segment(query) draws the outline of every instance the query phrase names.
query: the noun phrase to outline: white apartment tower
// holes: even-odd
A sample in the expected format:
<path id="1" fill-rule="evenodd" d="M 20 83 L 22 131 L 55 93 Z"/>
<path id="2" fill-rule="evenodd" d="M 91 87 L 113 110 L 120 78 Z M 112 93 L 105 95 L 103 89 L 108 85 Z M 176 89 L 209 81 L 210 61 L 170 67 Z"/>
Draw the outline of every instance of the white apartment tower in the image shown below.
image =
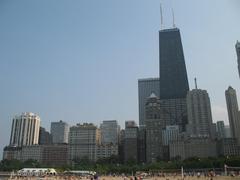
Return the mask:
<path id="1" fill-rule="evenodd" d="M 238 144 L 240 144 L 240 117 L 238 105 L 236 93 L 235 89 L 234 89 L 230 86 L 225 92 L 227 106 L 229 122 L 230 126 L 231 133 L 232 137 L 237 139 Z"/>
<path id="2" fill-rule="evenodd" d="M 40 117 L 37 115 L 33 113 L 29 112 L 25 112 L 20 115 L 13 118 L 12 125 L 10 141 L 10 146 L 17 146 L 21 147 L 22 146 L 26 146 L 31 145 L 38 144 L 39 137 L 40 123 Z"/>

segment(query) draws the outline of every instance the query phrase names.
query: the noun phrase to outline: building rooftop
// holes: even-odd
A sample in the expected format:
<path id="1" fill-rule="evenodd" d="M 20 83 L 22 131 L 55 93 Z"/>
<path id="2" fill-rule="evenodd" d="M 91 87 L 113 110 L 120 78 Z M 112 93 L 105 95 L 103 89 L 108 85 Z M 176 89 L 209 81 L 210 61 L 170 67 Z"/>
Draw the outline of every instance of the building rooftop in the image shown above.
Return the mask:
<path id="1" fill-rule="evenodd" d="M 138 79 L 139 82 L 150 81 L 159 81 L 159 78 L 141 78 L 143 79 Z"/>
<path id="2" fill-rule="evenodd" d="M 240 42 L 238 41 L 237 40 L 236 47 L 239 48 L 240 48 Z"/>
<path id="3" fill-rule="evenodd" d="M 170 32 L 179 31 L 179 29 L 177 28 L 171 28 L 167 29 L 163 29 L 159 31 L 161 32 Z"/>

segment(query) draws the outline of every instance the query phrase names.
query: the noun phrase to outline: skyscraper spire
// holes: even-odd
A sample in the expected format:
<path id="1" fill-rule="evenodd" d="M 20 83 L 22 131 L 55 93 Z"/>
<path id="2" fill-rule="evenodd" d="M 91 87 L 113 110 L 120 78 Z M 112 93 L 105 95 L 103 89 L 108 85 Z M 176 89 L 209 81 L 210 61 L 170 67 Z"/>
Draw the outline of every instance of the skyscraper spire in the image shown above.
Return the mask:
<path id="1" fill-rule="evenodd" d="M 172 12 L 173 24 L 173 28 L 175 28 L 176 27 L 175 22 L 175 18 L 174 9 L 172 7 Z"/>
<path id="2" fill-rule="evenodd" d="M 160 16 L 161 20 L 161 31 L 163 28 L 163 17 L 162 8 L 162 4 L 160 2 L 160 14 L 161 18 Z"/>
<path id="3" fill-rule="evenodd" d="M 237 55 L 238 68 L 239 76 L 240 78 L 240 43 L 238 40 L 235 46 Z"/>
<path id="4" fill-rule="evenodd" d="M 197 82 L 197 78 L 196 77 L 194 78 L 195 84 L 195 89 L 198 89 Z"/>

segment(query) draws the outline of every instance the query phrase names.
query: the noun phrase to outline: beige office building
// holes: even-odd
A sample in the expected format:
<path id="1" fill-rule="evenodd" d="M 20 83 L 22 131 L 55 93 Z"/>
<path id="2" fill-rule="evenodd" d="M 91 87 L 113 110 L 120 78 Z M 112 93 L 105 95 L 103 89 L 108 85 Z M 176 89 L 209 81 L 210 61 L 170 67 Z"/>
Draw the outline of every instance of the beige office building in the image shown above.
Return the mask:
<path id="1" fill-rule="evenodd" d="M 71 163 L 77 160 L 81 160 L 82 158 L 86 158 L 90 160 L 91 161 L 95 161 L 96 159 L 96 146 L 99 142 L 100 134 L 98 129 L 95 125 L 87 123 L 83 123 L 85 124 L 77 124 L 76 126 L 70 127 L 69 136 L 69 162 Z"/>

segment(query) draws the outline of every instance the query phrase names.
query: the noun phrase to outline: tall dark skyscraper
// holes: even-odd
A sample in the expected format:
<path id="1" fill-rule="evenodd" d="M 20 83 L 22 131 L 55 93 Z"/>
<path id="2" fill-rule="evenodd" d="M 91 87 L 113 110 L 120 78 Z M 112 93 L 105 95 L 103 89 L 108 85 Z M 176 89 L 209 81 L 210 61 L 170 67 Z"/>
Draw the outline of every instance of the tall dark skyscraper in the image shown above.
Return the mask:
<path id="1" fill-rule="evenodd" d="M 238 65 L 239 78 L 240 76 L 240 43 L 238 40 L 235 46 L 236 48 L 237 57 Z"/>
<path id="2" fill-rule="evenodd" d="M 189 89 L 187 74 L 182 44 L 181 39 L 180 32 L 178 28 L 173 28 L 175 29 L 171 29 L 161 30 L 159 33 L 160 65 L 160 80 L 161 84 L 160 89 L 160 99 L 167 99 L 186 98 L 187 92 Z"/>
<path id="3" fill-rule="evenodd" d="M 185 62 L 182 44 L 181 39 L 180 32 L 178 28 L 173 28 L 171 29 L 164 29 L 159 32 L 159 41 L 160 73 L 160 102 L 161 108 L 163 112 L 161 115 L 162 119 L 164 120 L 166 125 L 179 125 L 180 131 L 186 131 L 187 117 L 186 97 L 188 90 L 189 92 L 189 87 Z"/>

